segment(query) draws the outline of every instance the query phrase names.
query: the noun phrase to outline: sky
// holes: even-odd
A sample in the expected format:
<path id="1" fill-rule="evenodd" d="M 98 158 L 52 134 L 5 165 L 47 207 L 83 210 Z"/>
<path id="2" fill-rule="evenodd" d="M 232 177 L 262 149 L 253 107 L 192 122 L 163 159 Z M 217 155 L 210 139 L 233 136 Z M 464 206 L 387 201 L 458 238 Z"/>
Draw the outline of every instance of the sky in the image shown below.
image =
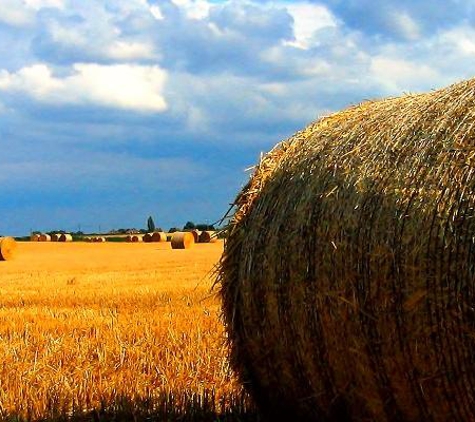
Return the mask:
<path id="1" fill-rule="evenodd" d="M 324 0 L 320 1 L 102 0 L 0 0 L 0 235 L 26 235 L 30 230 L 103 231 L 121 228 L 145 228 L 149 214 L 160 228 L 181 227 L 188 221 L 210 224 L 223 216 L 250 174 L 248 169 L 258 162 L 260 155 L 319 117 L 365 100 L 432 90 L 475 76 L 475 0 Z"/>

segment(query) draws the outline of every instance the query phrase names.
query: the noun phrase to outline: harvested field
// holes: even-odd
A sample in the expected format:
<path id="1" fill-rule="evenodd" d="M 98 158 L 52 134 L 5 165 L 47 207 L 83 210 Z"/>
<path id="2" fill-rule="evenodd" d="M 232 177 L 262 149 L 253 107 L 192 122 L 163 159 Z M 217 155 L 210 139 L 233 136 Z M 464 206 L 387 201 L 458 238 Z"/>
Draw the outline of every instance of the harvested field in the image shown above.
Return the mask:
<path id="1" fill-rule="evenodd" d="M 0 263 L 2 278 L 0 289 L 0 359 L 3 364 L 0 370 L 0 417 L 14 419 L 17 415 L 35 420 L 42 418 L 53 420 L 74 413 L 79 420 L 99 414 L 119 415 L 125 420 L 145 420 L 148 416 L 181 420 L 215 420 L 232 409 L 240 418 L 227 420 L 256 420 L 252 414 L 244 412 L 243 395 L 237 381 L 230 375 L 218 296 L 209 293 L 213 281 L 208 275 L 222 254 L 223 244 L 197 245 L 191 250 L 171 250 L 170 243 L 105 243 L 101 245 L 79 242 L 61 244 L 55 243 L 19 242 L 15 260 Z"/>

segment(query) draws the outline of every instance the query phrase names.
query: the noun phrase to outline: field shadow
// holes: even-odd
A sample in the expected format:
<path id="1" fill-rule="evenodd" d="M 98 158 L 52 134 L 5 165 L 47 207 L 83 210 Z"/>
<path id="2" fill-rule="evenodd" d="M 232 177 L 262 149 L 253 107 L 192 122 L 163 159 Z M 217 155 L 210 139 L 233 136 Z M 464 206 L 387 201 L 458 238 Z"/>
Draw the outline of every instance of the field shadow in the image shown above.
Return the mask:
<path id="1" fill-rule="evenodd" d="M 213 391 L 209 391 L 200 394 L 193 392 L 164 393 L 152 398 L 139 398 L 121 397 L 107 403 L 103 402 L 98 406 L 92 407 L 84 403 L 60 403 L 52 398 L 47 407 L 46 414 L 40 417 L 27 410 L 21 414 L 9 414 L 2 412 L 0 417 L 2 421 L 15 422 L 124 422 L 132 421 L 139 422 L 167 421 L 172 422 L 262 422 L 262 419 L 246 394 L 224 396 L 217 399 Z"/>

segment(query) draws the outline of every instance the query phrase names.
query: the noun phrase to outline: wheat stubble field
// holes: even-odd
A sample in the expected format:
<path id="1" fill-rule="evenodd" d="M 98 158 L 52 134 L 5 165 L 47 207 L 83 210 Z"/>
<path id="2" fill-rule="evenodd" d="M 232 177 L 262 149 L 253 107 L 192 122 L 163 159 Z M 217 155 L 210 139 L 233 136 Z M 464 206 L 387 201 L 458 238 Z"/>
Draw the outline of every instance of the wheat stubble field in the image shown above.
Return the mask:
<path id="1" fill-rule="evenodd" d="M 0 263 L 0 410 L 2 419 L 18 420 L 107 419 L 120 420 L 154 418 L 158 420 L 252 420 L 244 395 L 229 370 L 218 295 L 210 291 L 213 282 L 212 272 L 223 250 L 223 243 L 197 245 L 191 250 L 170 250 L 170 243 L 150 244 L 112 243 L 94 244 L 77 242 L 67 244 L 26 242 L 18 244 L 18 252 L 14 260 Z"/>

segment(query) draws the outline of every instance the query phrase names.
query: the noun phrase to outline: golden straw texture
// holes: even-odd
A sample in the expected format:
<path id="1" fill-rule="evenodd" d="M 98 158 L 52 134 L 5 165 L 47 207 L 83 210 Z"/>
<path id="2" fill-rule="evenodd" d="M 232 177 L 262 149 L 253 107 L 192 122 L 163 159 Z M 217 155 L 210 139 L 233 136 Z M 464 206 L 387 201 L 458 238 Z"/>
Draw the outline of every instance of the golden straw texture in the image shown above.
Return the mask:
<path id="1" fill-rule="evenodd" d="M 17 247 L 16 242 L 12 237 L 0 237 L 0 261 L 5 261 L 9 260 L 13 258 Z"/>
<path id="2" fill-rule="evenodd" d="M 230 225 L 219 277 L 233 365 L 263 411 L 274 418 L 287 416 L 293 420 L 436 421 L 475 421 L 475 80 L 470 80 L 430 93 L 363 103 L 317 121 L 274 148 L 261 160 L 251 179 L 236 199 L 236 212 Z"/>
<path id="3" fill-rule="evenodd" d="M 171 245 L 172 249 L 187 249 L 191 248 L 194 244 L 195 243 L 194 236 L 192 232 L 175 232 L 172 237 L 171 241 Z"/>

